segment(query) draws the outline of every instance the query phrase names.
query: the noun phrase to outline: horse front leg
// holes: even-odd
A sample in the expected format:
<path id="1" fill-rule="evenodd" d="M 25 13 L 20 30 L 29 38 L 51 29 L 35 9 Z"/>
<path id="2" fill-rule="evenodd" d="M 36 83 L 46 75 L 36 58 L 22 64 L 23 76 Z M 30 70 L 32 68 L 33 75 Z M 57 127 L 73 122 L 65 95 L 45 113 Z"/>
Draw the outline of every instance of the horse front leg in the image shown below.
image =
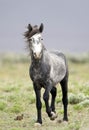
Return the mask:
<path id="1" fill-rule="evenodd" d="M 50 92 L 52 96 L 51 101 L 51 105 L 50 107 L 53 113 L 54 111 L 56 114 L 55 107 L 55 99 L 57 94 L 57 90 L 56 87 L 53 87 L 51 91 Z"/>
<path id="2" fill-rule="evenodd" d="M 51 120 L 53 120 L 57 117 L 55 117 L 55 113 L 53 112 L 52 111 L 52 110 L 49 105 L 49 92 L 51 91 L 52 87 L 50 86 L 48 86 L 45 90 L 43 97 L 44 101 L 45 101 L 46 111 Z"/>
<path id="3" fill-rule="evenodd" d="M 37 121 L 38 122 L 34 123 L 39 125 L 39 123 L 42 124 L 42 120 L 41 111 L 42 105 L 40 97 L 41 99 L 41 89 L 38 89 L 36 85 L 34 83 L 34 88 L 36 96 L 36 102 L 37 114 Z"/>
<path id="4" fill-rule="evenodd" d="M 52 96 L 51 101 L 51 106 L 50 107 L 52 111 L 51 114 L 52 112 L 52 117 L 49 119 L 54 120 L 58 117 L 57 116 L 55 109 L 55 99 L 57 94 L 57 90 L 56 87 L 53 87 L 51 91 L 50 92 Z"/>

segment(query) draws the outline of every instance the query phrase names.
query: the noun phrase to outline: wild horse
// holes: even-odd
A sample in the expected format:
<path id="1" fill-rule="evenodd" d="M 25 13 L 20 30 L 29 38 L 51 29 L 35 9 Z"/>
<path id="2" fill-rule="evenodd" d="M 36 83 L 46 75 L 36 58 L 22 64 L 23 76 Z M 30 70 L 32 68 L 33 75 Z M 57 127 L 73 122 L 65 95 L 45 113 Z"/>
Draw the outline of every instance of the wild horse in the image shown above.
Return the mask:
<path id="1" fill-rule="evenodd" d="M 61 85 L 63 98 L 62 98 L 64 109 L 64 115 L 63 120 L 68 121 L 67 113 L 68 97 L 68 68 L 66 59 L 63 53 L 59 52 L 60 51 L 49 52 L 45 47 L 43 44 L 43 39 L 41 35 L 41 34 L 43 31 L 43 24 L 41 24 L 39 28 L 37 25 L 33 26 L 32 27 L 30 23 L 27 28 L 28 29 L 25 33 L 24 35 L 27 40 L 28 46 L 30 52 L 31 58 L 31 65 L 29 71 L 30 76 L 32 81 L 33 81 L 33 85 L 36 96 L 36 100 L 37 116 L 37 122 L 38 124 L 42 124 L 42 117 L 41 110 L 42 106 L 41 99 L 41 90 L 42 86 L 45 90 L 45 91 L 43 95 L 43 98 L 45 102 L 46 110 L 46 111 L 48 115 L 51 120 L 54 120 L 57 116 L 55 109 L 55 101 L 57 90 L 56 91 L 56 86 L 59 82 Z M 51 105 L 49 105 L 49 94 L 50 92 L 52 96 L 51 101 Z"/>

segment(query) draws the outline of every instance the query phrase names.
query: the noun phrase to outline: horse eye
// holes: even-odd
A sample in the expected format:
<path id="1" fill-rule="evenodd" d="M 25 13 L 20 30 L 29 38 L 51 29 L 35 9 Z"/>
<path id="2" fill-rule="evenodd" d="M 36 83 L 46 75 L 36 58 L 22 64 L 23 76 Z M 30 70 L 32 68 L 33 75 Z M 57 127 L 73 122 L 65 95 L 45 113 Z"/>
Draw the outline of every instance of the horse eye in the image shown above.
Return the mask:
<path id="1" fill-rule="evenodd" d="M 39 38 L 39 41 L 42 41 L 43 39 L 44 38 Z"/>

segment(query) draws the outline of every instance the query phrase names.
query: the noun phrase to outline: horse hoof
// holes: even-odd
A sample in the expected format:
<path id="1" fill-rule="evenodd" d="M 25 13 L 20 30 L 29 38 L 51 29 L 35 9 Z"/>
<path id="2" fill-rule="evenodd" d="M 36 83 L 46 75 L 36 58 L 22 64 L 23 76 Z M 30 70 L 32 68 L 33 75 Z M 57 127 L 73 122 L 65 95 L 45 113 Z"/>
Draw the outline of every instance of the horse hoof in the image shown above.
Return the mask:
<path id="1" fill-rule="evenodd" d="M 57 118 L 57 114 L 53 112 L 51 112 L 52 116 L 51 115 L 50 120 L 55 120 Z"/>
<path id="2" fill-rule="evenodd" d="M 64 123 L 65 122 L 68 122 L 68 118 L 63 118 Z"/>
<path id="3" fill-rule="evenodd" d="M 36 127 L 41 127 L 43 125 L 37 122 L 33 125 Z"/>
<path id="4" fill-rule="evenodd" d="M 63 120 L 63 124 L 66 125 L 68 124 L 68 121 Z"/>

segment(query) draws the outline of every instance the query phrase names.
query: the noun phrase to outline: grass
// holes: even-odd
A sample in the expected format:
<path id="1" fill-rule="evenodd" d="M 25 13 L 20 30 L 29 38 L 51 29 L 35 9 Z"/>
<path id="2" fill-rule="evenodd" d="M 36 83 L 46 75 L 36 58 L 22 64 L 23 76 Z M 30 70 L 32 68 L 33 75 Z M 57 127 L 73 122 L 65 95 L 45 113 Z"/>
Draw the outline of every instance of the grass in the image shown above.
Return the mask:
<path id="1" fill-rule="evenodd" d="M 3 56 L 0 61 L 0 130 L 35 130 L 33 129 L 40 130 L 68 130 L 82 130 L 89 129 L 89 62 L 88 62 L 83 59 L 84 62 L 79 62 L 83 60 L 78 61 L 78 58 L 75 63 L 72 57 L 72 60 L 69 59 L 69 74 L 70 72 L 69 81 L 69 92 L 68 96 L 69 100 L 68 113 L 69 121 L 67 124 L 63 122 L 60 122 L 63 116 L 63 106 L 61 101 L 62 97 L 62 95 L 60 85 L 57 86 L 58 90 L 56 101 L 56 110 L 58 114 L 58 117 L 56 121 L 50 121 L 45 111 L 45 106 L 42 98 L 42 105 L 43 103 L 42 111 L 43 123 L 42 127 L 38 128 L 34 128 L 34 123 L 36 120 L 36 113 L 35 100 L 35 96 L 32 85 L 32 82 L 29 77 L 29 64 L 28 59 L 22 56 L 14 56 Z M 19 121 L 14 120 L 17 116 L 22 114 L 24 115 L 23 120 Z M 42 94 L 44 92 L 43 88 L 42 90 Z"/>
<path id="2" fill-rule="evenodd" d="M 4 111 L 5 107 L 6 109 L 7 104 L 6 103 L 1 101 L 0 104 L 0 111 Z"/>

